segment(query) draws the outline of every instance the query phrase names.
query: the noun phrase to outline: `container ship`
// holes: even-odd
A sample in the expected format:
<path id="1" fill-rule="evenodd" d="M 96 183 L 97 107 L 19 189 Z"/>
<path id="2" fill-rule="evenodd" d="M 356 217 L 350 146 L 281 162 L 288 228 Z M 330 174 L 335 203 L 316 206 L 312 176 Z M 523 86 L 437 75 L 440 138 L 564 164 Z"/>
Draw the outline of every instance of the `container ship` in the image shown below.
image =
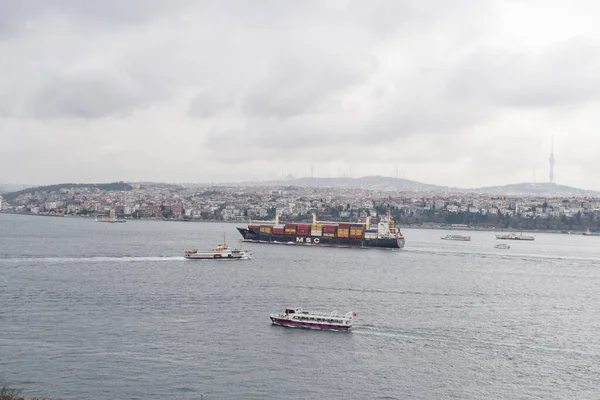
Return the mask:
<path id="1" fill-rule="evenodd" d="M 391 218 L 381 220 L 375 228 L 371 227 L 369 218 L 363 223 L 356 223 L 318 222 L 313 214 L 313 224 L 299 223 L 280 224 L 277 215 L 275 221 L 250 222 L 247 228 L 237 228 L 246 242 L 286 244 L 344 247 L 367 248 L 397 249 L 403 248 L 406 240 Z"/>

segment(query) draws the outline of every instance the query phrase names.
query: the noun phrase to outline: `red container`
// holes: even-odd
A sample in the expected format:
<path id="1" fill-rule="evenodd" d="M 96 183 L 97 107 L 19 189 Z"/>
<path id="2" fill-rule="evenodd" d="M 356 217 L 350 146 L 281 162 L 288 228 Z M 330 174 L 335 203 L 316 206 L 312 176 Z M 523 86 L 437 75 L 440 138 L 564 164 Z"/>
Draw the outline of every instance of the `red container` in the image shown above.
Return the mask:
<path id="1" fill-rule="evenodd" d="M 272 231 L 273 234 L 278 235 L 283 235 L 284 233 L 284 229 L 282 228 L 273 228 Z"/>
<path id="2" fill-rule="evenodd" d="M 302 229 L 310 229 L 310 224 L 297 224 L 297 226 L 299 230 Z"/>
<path id="3" fill-rule="evenodd" d="M 335 232 L 336 226 L 330 225 L 324 225 L 323 228 L 323 232 Z"/>
<path id="4" fill-rule="evenodd" d="M 249 224 L 248 229 L 254 231 L 259 231 L 260 226 L 256 225 L 250 225 Z"/>
<path id="5" fill-rule="evenodd" d="M 352 224 L 347 223 L 341 223 L 337 226 L 341 229 L 349 229 L 351 225 Z"/>

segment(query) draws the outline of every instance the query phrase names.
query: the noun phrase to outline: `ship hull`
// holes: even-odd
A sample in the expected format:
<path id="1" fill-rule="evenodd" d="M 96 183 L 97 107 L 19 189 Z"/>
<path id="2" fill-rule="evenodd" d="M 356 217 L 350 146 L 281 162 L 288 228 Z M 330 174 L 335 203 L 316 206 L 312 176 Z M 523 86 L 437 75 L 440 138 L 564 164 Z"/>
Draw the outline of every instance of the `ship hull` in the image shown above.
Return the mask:
<path id="1" fill-rule="evenodd" d="M 367 248 L 394 249 L 399 249 L 404 247 L 405 241 L 404 237 L 392 238 L 362 239 L 356 239 L 320 236 L 279 235 L 257 232 L 244 228 L 237 228 L 244 240 L 250 242 L 280 244 L 307 245 L 315 246 L 334 247 Z"/>
<path id="2" fill-rule="evenodd" d="M 496 239 L 501 240 L 512 240 L 529 241 L 533 241 L 536 239 L 532 238 L 512 237 L 498 237 L 497 235 Z"/>

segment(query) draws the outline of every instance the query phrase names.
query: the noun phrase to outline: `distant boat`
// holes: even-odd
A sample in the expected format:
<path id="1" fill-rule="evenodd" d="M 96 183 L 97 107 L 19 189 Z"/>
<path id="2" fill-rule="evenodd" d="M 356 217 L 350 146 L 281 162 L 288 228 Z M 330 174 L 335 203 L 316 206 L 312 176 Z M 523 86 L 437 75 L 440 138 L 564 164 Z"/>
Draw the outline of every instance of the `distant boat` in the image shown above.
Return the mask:
<path id="1" fill-rule="evenodd" d="M 600 236 L 600 232 L 598 231 L 590 231 L 589 227 L 586 232 L 583 233 L 583 235 L 590 236 Z"/>
<path id="2" fill-rule="evenodd" d="M 470 236 L 466 236 L 453 234 L 450 234 L 440 238 L 443 240 L 447 240 L 462 241 L 470 241 L 471 239 L 471 237 Z"/>
<path id="3" fill-rule="evenodd" d="M 534 241 L 535 237 L 531 235 L 527 235 L 512 233 L 508 233 L 506 234 L 496 234 L 496 239 L 509 240 L 515 240 Z"/>
<path id="4" fill-rule="evenodd" d="M 108 216 L 96 216 L 95 218 L 95 222 L 118 223 L 125 223 L 126 221 L 125 219 L 117 218 L 115 214 L 115 210 L 111 208 L 110 213 Z"/>
<path id="5" fill-rule="evenodd" d="M 117 217 L 111 216 L 99 216 L 101 217 L 96 216 L 95 218 L 95 222 L 99 222 L 116 223 L 125 223 L 126 221 L 125 219 L 115 218 Z"/>
<path id="6" fill-rule="evenodd" d="M 503 243 L 499 243 L 501 244 L 497 244 L 493 247 L 495 248 L 500 249 L 510 249 L 510 245 Z"/>
<path id="7" fill-rule="evenodd" d="M 213 249 L 206 251 L 199 251 L 198 249 L 188 250 L 184 250 L 184 256 L 186 259 L 203 260 L 231 260 L 250 259 L 250 252 L 239 249 L 231 249 L 227 246 L 225 234 L 224 235 L 224 241 L 222 245 L 218 245 L 215 249 Z"/>

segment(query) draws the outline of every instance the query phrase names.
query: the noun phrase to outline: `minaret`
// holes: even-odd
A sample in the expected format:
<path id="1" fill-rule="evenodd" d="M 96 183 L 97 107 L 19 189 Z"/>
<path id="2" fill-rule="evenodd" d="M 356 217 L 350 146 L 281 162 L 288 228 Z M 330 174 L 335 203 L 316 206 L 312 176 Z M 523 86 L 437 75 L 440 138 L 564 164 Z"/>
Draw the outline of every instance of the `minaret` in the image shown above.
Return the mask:
<path id="1" fill-rule="evenodd" d="M 554 182 L 555 184 L 554 169 L 554 161 L 555 163 L 553 150 L 554 148 L 554 134 L 552 137 L 551 153 L 549 159 L 550 170 L 549 173 L 549 183 L 553 184 Z"/>

